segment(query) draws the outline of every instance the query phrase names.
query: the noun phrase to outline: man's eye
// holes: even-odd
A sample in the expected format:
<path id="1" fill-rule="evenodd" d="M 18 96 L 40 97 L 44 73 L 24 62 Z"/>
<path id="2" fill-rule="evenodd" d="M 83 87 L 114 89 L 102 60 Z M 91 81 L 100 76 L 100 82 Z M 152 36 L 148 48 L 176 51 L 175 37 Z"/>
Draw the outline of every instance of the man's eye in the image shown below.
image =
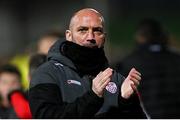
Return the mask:
<path id="1" fill-rule="evenodd" d="M 93 32 L 98 35 L 102 35 L 103 33 L 103 31 L 101 30 L 96 30 L 98 31 Z"/>
<path id="2" fill-rule="evenodd" d="M 94 32 L 99 33 L 103 33 L 103 30 L 99 28 L 95 29 L 94 28 Z"/>
<path id="3" fill-rule="evenodd" d="M 82 32 L 86 32 L 88 30 L 86 29 L 79 29 L 78 31 Z"/>
<path id="4" fill-rule="evenodd" d="M 97 32 L 102 33 L 102 30 L 98 30 L 94 31 Z"/>

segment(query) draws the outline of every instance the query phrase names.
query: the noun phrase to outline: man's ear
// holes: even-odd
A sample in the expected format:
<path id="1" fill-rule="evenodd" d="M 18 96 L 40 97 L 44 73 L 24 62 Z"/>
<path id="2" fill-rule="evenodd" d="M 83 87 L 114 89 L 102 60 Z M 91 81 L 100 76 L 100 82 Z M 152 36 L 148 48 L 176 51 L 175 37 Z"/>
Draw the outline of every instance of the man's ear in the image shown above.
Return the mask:
<path id="1" fill-rule="evenodd" d="M 70 30 L 66 30 L 65 36 L 66 34 L 66 40 L 71 41 L 72 41 L 72 34 Z"/>

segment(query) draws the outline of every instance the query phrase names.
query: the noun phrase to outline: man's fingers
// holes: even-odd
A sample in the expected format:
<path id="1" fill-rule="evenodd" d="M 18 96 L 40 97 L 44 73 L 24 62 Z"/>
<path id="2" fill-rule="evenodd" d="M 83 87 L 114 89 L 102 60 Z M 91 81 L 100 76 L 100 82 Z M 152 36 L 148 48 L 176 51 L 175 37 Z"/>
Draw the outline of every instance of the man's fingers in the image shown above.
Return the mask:
<path id="1" fill-rule="evenodd" d="M 102 82 L 106 81 L 106 79 L 110 78 L 112 76 L 112 72 L 110 72 L 108 73 L 99 80 L 100 83 L 104 83 Z"/>
<path id="2" fill-rule="evenodd" d="M 108 78 L 112 76 L 113 70 L 110 68 L 108 68 L 100 74 L 99 73 L 96 79 L 97 83 L 101 83 L 99 84 L 104 83 L 104 81 Z"/>
<path id="3" fill-rule="evenodd" d="M 110 72 L 114 71 L 110 68 L 109 68 L 105 69 L 105 70 L 100 72 L 97 76 L 98 78 L 102 78 L 103 77 Z"/>
<path id="4" fill-rule="evenodd" d="M 131 72 L 129 76 L 130 80 L 132 80 L 137 87 L 140 83 L 141 77 L 142 76 L 138 76 L 140 75 L 136 72 L 138 71 L 134 71 L 132 72 Z"/>
<path id="5" fill-rule="evenodd" d="M 134 68 L 133 67 L 129 73 L 130 74 L 135 73 L 140 76 L 141 76 L 141 73 L 139 72 Z"/>
<path id="6" fill-rule="evenodd" d="M 134 68 L 136 70 L 134 71 L 137 75 L 141 76 L 141 73 L 139 72 Z"/>
<path id="7" fill-rule="evenodd" d="M 130 77 L 133 78 L 134 78 L 139 81 L 141 80 L 141 76 L 140 76 L 136 74 L 130 74 Z"/>
<path id="8" fill-rule="evenodd" d="M 132 77 L 132 78 L 129 79 L 132 81 L 133 81 L 133 83 L 137 86 L 141 83 L 136 79 Z"/>
<path id="9" fill-rule="evenodd" d="M 134 92 L 138 93 L 137 87 L 133 84 L 131 84 L 131 88 L 132 88 Z"/>
<path id="10" fill-rule="evenodd" d="M 106 74 L 107 75 L 103 77 L 98 79 L 97 81 L 97 85 L 98 87 L 103 85 L 105 82 L 109 80 L 110 81 L 111 80 L 112 72 L 110 72 Z"/>
<path id="11" fill-rule="evenodd" d="M 101 72 L 95 77 L 100 77 L 102 73 L 102 70 Z"/>
<path id="12" fill-rule="evenodd" d="M 134 69 L 136 68 L 132 68 L 129 74 L 129 77 L 134 79 L 132 80 L 135 81 L 140 81 L 141 79 L 141 74 L 136 70 Z"/>
<path id="13" fill-rule="evenodd" d="M 104 89 L 110 81 L 112 79 L 108 78 L 100 87 Z"/>

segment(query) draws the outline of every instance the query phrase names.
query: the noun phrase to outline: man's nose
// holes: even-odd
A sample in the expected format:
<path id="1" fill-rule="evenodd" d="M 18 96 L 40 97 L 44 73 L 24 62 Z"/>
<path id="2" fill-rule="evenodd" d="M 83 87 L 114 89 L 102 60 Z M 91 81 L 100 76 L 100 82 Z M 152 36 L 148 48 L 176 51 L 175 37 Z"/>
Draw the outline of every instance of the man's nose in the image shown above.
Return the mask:
<path id="1" fill-rule="evenodd" d="M 91 31 L 88 32 L 87 40 L 94 40 L 94 36 L 95 37 L 93 32 Z"/>

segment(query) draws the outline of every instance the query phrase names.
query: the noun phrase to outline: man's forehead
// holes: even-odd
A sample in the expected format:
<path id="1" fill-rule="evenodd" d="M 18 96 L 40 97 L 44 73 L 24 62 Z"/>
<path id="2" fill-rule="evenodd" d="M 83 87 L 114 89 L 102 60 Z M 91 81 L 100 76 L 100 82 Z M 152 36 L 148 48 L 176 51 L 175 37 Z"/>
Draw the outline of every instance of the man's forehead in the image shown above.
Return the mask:
<path id="1" fill-rule="evenodd" d="M 83 22 L 90 21 L 94 21 L 95 19 L 95 23 L 100 24 L 97 26 L 102 25 L 103 27 L 104 22 L 103 24 L 104 20 L 103 17 L 100 13 L 93 9 L 83 9 L 79 11 L 75 13 L 75 14 L 72 18 L 70 24 L 71 28 L 73 24 L 76 24 L 80 22 L 80 24 L 83 20 Z"/>
<path id="2" fill-rule="evenodd" d="M 82 12 L 84 13 L 80 13 L 75 16 L 74 15 L 74 20 L 81 20 L 85 21 L 92 20 L 96 20 L 96 22 L 102 22 L 103 21 L 101 17 L 96 13 L 90 12 Z"/>

